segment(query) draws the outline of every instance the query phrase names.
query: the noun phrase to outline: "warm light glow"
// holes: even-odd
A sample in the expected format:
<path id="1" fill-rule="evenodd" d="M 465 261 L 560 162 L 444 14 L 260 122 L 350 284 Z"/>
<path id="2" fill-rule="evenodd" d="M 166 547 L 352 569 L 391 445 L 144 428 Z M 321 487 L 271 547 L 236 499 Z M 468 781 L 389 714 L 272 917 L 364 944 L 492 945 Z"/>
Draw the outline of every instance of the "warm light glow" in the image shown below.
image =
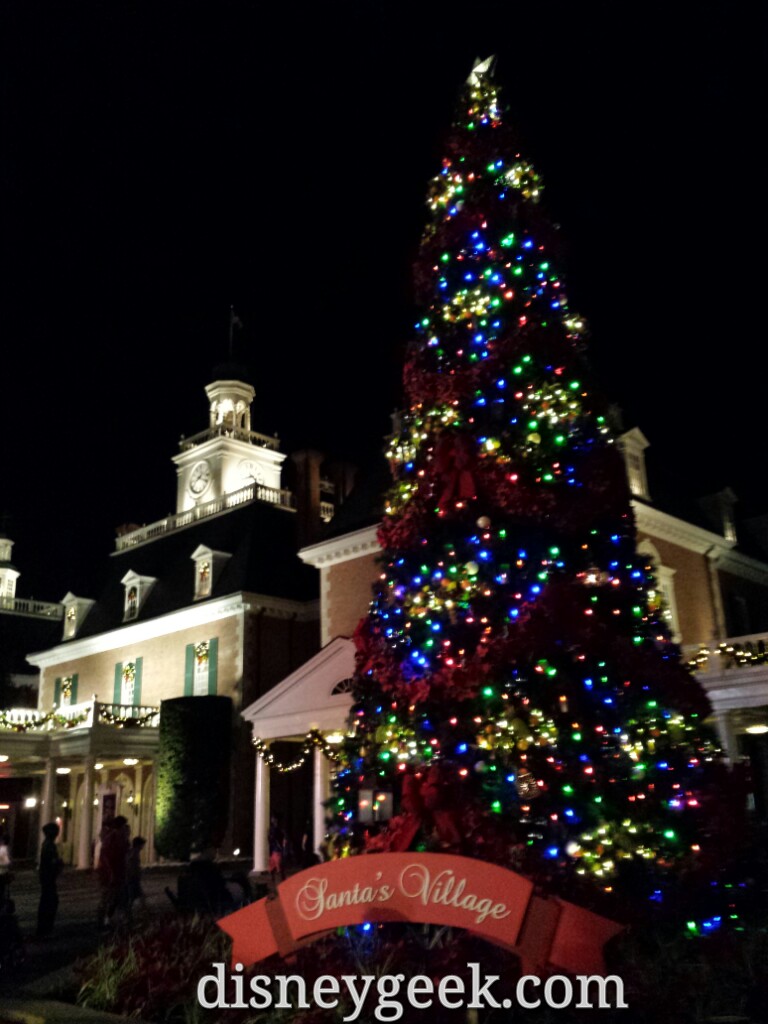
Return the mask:
<path id="1" fill-rule="evenodd" d="M 139 763 L 137 758 L 123 758 L 123 764 L 127 766 L 134 766 Z"/>
<path id="2" fill-rule="evenodd" d="M 38 802 L 36 797 L 27 797 L 24 802 L 24 808 L 32 808 L 36 807 Z"/>
<path id="3" fill-rule="evenodd" d="M 8 761 L 9 759 L 9 755 L 0 755 L 0 763 L 4 763 Z"/>
<path id="4" fill-rule="evenodd" d="M 746 728 L 746 733 L 753 735 L 760 735 L 768 733 L 768 725 L 764 724 L 757 724 Z"/>
<path id="5" fill-rule="evenodd" d="M 58 767 L 55 774 L 64 776 L 71 774 L 71 768 L 67 767 Z"/>
<path id="6" fill-rule="evenodd" d="M 97 763 L 93 766 L 95 770 L 100 770 L 104 768 L 104 764 L 102 763 Z"/>
<path id="7" fill-rule="evenodd" d="M 344 739 L 344 735 L 339 732 L 329 733 L 325 738 L 327 743 L 335 745 L 341 743 Z"/>

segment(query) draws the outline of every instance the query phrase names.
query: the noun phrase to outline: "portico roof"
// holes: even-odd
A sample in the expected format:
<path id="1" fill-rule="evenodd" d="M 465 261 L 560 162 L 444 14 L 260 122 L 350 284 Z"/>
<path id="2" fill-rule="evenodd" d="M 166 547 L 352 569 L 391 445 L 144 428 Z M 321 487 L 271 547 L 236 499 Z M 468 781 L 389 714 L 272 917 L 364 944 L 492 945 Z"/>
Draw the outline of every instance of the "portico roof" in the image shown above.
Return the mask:
<path id="1" fill-rule="evenodd" d="M 242 718 L 251 722 L 254 738 L 265 740 L 305 736 L 311 729 L 326 731 L 345 731 L 352 700 L 350 689 L 355 666 L 355 649 L 353 641 L 344 637 L 337 637 L 326 645 L 323 649 L 252 704 L 242 711 Z"/>

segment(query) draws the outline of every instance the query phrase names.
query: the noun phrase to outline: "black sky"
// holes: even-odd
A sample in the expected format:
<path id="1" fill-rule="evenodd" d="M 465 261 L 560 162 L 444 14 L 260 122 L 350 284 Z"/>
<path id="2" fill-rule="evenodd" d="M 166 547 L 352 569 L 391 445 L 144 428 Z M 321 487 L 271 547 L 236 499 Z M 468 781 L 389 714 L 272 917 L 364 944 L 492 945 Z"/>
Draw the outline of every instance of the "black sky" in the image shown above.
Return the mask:
<path id="1" fill-rule="evenodd" d="M 468 2 L 463 5 L 339 1 L 325 4 L 7 4 L 0 9 L 0 222 L 3 439 L 0 510 L 10 514 L 22 595 L 57 599 L 80 584 L 83 567 L 111 550 L 114 525 L 155 520 L 175 507 L 175 478 L 170 461 L 180 436 L 206 426 L 204 386 L 226 351 L 228 305 L 233 303 L 246 328 L 239 337 L 257 389 L 255 428 L 280 433 L 286 450 L 310 444 L 365 463 L 378 449 L 399 394 L 399 363 L 415 312 L 410 303 L 410 267 L 425 220 L 424 197 L 461 84 L 475 56 L 496 53 L 503 97 L 546 184 L 546 207 L 567 240 L 569 297 L 592 325 L 591 358 L 609 394 L 652 441 L 653 460 L 693 494 L 731 483 L 748 512 L 768 511 L 763 481 L 766 361 L 764 297 L 766 215 L 760 150 L 765 132 L 765 25 L 758 5 Z"/>

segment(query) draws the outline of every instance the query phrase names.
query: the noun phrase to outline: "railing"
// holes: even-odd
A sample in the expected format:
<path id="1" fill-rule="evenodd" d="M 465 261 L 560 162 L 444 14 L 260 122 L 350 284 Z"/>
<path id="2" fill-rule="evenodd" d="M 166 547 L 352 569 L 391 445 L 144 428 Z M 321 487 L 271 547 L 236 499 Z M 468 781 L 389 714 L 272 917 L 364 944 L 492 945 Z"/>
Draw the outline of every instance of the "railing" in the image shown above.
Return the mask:
<path id="1" fill-rule="evenodd" d="M 166 534 L 185 527 L 203 519 L 254 500 L 274 505 L 292 511 L 296 508 L 292 493 L 288 490 L 273 488 L 258 484 L 251 484 L 246 487 L 195 507 L 144 526 L 116 538 L 116 548 L 118 552 L 132 548 Z"/>
<path id="2" fill-rule="evenodd" d="M 4 596 L 0 598 L 0 610 L 15 614 L 56 619 L 62 619 L 64 610 L 61 604 L 39 601 L 35 600 Z"/>
<path id="3" fill-rule="evenodd" d="M 335 512 L 335 505 L 330 502 L 326 502 L 320 501 L 320 518 L 324 523 L 330 522 Z"/>
<path id="4" fill-rule="evenodd" d="M 740 637 L 731 638 L 717 644 L 686 647 L 685 652 L 689 659 L 689 666 L 695 671 L 719 674 L 732 669 L 740 669 L 768 664 L 768 634 L 751 634 Z"/>
<path id="5" fill-rule="evenodd" d="M 106 724 L 114 727 L 121 728 L 137 726 L 155 727 L 159 725 L 160 708 L 152 706 L 135 705 L 94 702 L 94 724 Z"/>
<path id="6" fill-rule="evenodd" d="M 269 448 L 276 451 L 279 447 L 279 438 L 261 434 L 257 432 L 236 428 L 228 428 L 220 425 L 200 432 L 188 438 L 182 436 L 179 443 L 181 451 L 186 451 L 209 440 L 219 437 L 226 437 L 245 442 L 261 447 Z"/>
<path id="7" fill-rule="evenodd" d="M 74 704 L 55 707 L 46 712 L 27 708 L 0 709 L 0 731 L 25 732 L 49 732 L 91 728 L 98 724 L 115 728 L 148 727 L 158 727 L 160 708 L 151 706 L 104 703 L 93 700 Z"/>

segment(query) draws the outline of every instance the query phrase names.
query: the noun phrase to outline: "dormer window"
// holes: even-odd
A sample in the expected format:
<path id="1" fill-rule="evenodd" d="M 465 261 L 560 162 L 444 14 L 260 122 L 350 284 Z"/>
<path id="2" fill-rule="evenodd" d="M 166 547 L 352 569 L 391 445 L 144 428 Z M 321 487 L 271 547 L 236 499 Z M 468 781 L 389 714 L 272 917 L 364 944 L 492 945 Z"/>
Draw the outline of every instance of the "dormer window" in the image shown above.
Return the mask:
<path id="1" fill-rule="evenodd" d="M 206 560 L 202 560 L 198 563 L 197 576 L 197 582 L 196 597 L 206 597 L 210 595 L 211 589 L 211 569 L 210 562 Z"/>
<path id="2" fill-rule="evenodd" d="M 4 536 L 0 536 L 0 606 L 13 608 L 16 590 L 16 582 L 20 574 L 11 563 L 12 550 L 14 542 Z"/>
<path id="3" fill-rule="evenodd" d="M 213 591 L 213 587 L 218 579 L 224 565 L 231 556 L 225 552 L 215 551 L 201 544 L 193 553 L 191 557 L 194 563 L 194 599 L 198 600 L 210 597 Z"/>
<path id="4" fill-rule="evenodd" d="M 140 576 L 131 570 L 122 580 L 125 589 L 124 608 L 124 621 L 128 622 L 136 619 L 152 587 L 156 581 L 155 578 Z"/>
<path id="5" fill-rule="evenodd" d="M 77 635 L 87 615 L 95 602 L 90 599 L 78 597 L 69 591 L 61 602 L 64 607 L 64 618 L 63 639 L 72 639 Z"/>
<path id="6" fill-rule="evenodd" d="M 738 500 L 731 488 L 727 487 L 720 491 L 699 499 L 699 504 L 711 526 L 720 533 L 728 542 L 737 543 L 737 537 L 735 524 L 734 507 Z"/>
<path id="7" fill-rule="evenodd" d="M 651 501 L 648 489 L 645 460 L 645 450 L 650 444 L 638 428 L 633 428 L 620 436 L 617 441 L 624 458 L 628 482 L 632 496 L 647 501 Z"/>

